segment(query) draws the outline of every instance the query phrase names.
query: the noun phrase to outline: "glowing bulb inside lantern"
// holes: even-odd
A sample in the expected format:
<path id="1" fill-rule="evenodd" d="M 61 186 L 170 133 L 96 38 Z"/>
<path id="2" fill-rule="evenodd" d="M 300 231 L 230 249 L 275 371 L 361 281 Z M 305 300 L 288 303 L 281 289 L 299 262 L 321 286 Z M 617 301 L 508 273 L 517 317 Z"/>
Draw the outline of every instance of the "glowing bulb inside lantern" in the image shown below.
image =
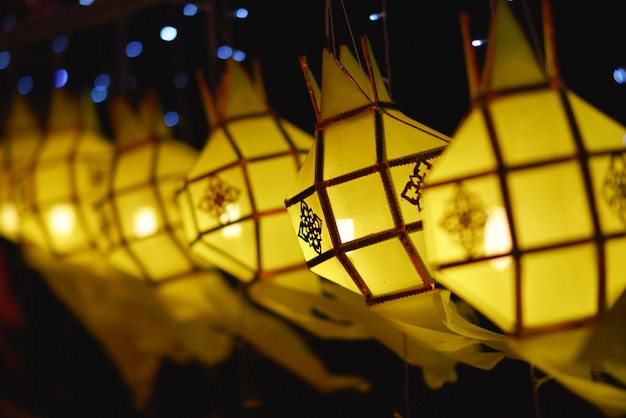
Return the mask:
<path id="1" fill-rule="evenodd" d="M 336 223 L 339 233 L 341 241 L 345 243 L 354 240 L 354 224 L 353 219 L 336 219 Z"/>
<path id="2" fill-rule="evenodd" d="M 145 238 L 149 236 L 154 234 L 157 230 L 157 221 L 155 212 L 153 208 L 146 206 L 140 208 L 135 211 L 133 218 L 133 229 L 134 235 L 138 238 Z"/>
<path id="3" fill-rule="evenodd" d="M 19 216 L 17 211 L 15 205 L 10 203 L 5 203 L 0 211 L 0 222 L 3 228 L 6 232 L 10 234 L 14 234 L 17 232 L 19 220 Z"/>
<path id="4" fill-rule="evenodd" d="M 496 207 L 489 210 L 489 214 L 485 226 L 484 242 L 486 255 L 493 255 L 505 253 L 511 250 L 512 245 L 508 220 L 505 210 L 501 207 Z M 495 269 L 502 270 L 508 267 L 512 261 L 510 256 L 494 258 L 490 263 Z"/>
<path id="5" fill-rule="evenodd" d="M 66 236 L 72 233 L 74 229 L 75 219 L 75 214 L 73 208 L 68 204 L 57 204 L 50 209 L 49 216 L 49 227 L 52 234 L 58 236 Z"/>
<path id="6" fill-rule="evenodd" d="M 240 215 L 240 209 L 238 204 L 234 203 L 229 203 L 231 204 L 226 205 L 224 212 L 220 216 L 220 222 L 225 225 L 222 230 L 223 236 L 227 238 L 235 238 L 240 236 L 242 227 L 238 223 L 226 225 L 238 219 Z"/>

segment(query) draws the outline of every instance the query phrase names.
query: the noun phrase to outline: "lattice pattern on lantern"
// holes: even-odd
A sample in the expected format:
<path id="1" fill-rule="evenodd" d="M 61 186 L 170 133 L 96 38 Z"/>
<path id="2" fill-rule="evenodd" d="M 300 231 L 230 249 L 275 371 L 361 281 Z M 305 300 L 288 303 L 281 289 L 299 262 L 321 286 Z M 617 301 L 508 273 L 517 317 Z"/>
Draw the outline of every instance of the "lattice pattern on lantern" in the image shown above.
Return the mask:
<path id="1" fill-rule="evenodd" d="M 16 95 L 12 100 L 0 140 L 0 234 L 6 238 L 15 241 L 20 241 L 20 214 L 25 197 L 23 196 L 24 188 L 16 186 L 24 183 L 27 169 L 31 164 L 43 138 L 43 133 L 38 118 L 28 104 L 24 96 Z"/>
<path id="2" fill-rule="evenodd" d="M 257 70 L 253 80 L 241 65 L 231 60 L 227 65 L 218 94 L 214 98 L 201 77 L 199 78 L 208 120 L 211 126 L 207 141 L 196 162 L 186 175 L 185 186 L 176 194 L 190 249 L 196 255 L 244 282 L 259 278 L 305 274 L 310 278 L 300 277 L 303 282 L 317 281 L 306 267 L 283 202 L 285 191 L 296 175 L 301 164 L 313 141 L 312 136 L 275 114 L 268 105 Z"/>
<path id="3" fill-rule="evenodd" d="M 626 265 L 622 261 L 626 246 L 624 215 L 625 151 L 624 140 L 625 128 L 587 103 L 563 85 L 556 71 L 549 11 L 545 6 L 546 68 L 540 66 L 514 15 L 505 2 L 499 2 L 491 30 L 482 82 L 478 82 L 476 62 L 472 54 L 466 22 L 464 28 L 473 107 L 458 128 L 451 143 L 426 179 L 423 191 L 426 207 L 424 214 L 428 258 L 436 279 L 482 312 L 505 332 L 519 336 L 589 322 L 613 304 L 626 288 Z"/>
<path id="4" fill-rule="evenodd" d="M 170 280 L 198 271 L 201 266 L 188 251 L 184 238 L 179 213 L 174 199 L 175 191 L 181 186 L 184 176 L 197 157 L 197 151 L 186 144 L 173 138 L 168 128 L 163 123 L 161 114 L 154 92 L 147 92 L 137 112 L 122 96 L 115 97 L 111 104 L 112 125 L 115 131 L 116 151 L 107 196 L 96 204 L 100 214 L 100 229 L 105 238 L 104 251 L 110 264 L 132 276 L 154 283 Z"/>
<path id="5" fill-rule="evenodd" d="M 421 188 L 435 160 L 448 144 L 448 137 L 404 115 L 391 100 L 367 39 L 362 38 L 367 73 L 345 46 L 341 46 L 339 58 L 326 49 L 323 54 L 321 91 L 312 74 L 305 58 L 301 62 L 317 118 L 315 142 L 296 179 L 288 191 L 285 202 L 308 266 L 312 271 L 357 293 L 361 293 L 369 304 L 432 290 L 433 282 L 423 259 L 423 237 Z"/>
<path id="6" fill-rule="evenodd" d="M 100 131 L 98 119 L 92 103 L 86 98 L 79 99 L 60 89 L 53 91 L 46 127 L 46 136 L 38 143 L 32 161 L 19 172 L 17 185 L 20 197 L 21 231 L 24 241 L 69 261 L 81 261 L 85 257 L 90 257 L 98 249 L 97 216 L 91 204 L 103 196 L 113 154 L 113 145 Z"/>

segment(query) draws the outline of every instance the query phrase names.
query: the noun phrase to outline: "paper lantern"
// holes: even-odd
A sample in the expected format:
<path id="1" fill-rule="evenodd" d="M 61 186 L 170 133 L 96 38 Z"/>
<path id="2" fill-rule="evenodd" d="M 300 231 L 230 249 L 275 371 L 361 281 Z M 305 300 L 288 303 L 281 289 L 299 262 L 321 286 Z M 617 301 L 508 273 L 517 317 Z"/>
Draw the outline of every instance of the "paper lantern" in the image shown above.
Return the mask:
<path id="1" fill-rule="evenodd" d="M 4 126 L 2 138 L 0 140 L 0 234 L 4 237 L 15 242 L 19 241 L 21 203 L 25 200 L 18 195 L 19 188 L 15 186 L 22 183 L 27 171 L 26 169 L 32 162 L 43 136 L 40 122 L 24 97 L 17 94 L 12 100 L 8 115 Z"/>
<path id="2" fill-rule="evenodd" d="M 557 74 L 554 56 L 551 24 L 546 16 L 546 67 L 541 67 L 512 12 L 501 0 L 492 23 L 482 81 L 478 83 L 476 65 L 468 39 L 465 40 L 473 105 L 453 136 L 453 140 L 424 183 L 424 220 L 428 258 L 437 281 L 474 306 L 505 332 L 519 336 L 583 324 L 594 319 L 612 305 L 626 287 L 626 265 L 621 261 L 626 247 L 626 238 L 623 185 L 626 178 L 625 128 L 567 89 Z"/>
<path id="3" fill-rule="evenodd" d="M 362 43 L 367 73 L 345 46 L 341 47 L 339 58 L 329 51 L 324 51 L 322 63 L 322 83 L 320 91 L 305 59 L 301 60 L 317 119 L 315 142 L 296 179 L 288 190 L 285 202 L 308 267 L 315 273 L 364 296 L 370 304 L 431 290 L 435 287 L 422 257 L 423 241 L 421 186 L 425 176 L 448 142 L 448 137 L 404 115 L 391 100 L 367 40 L 363 38 Z"/>
<path id="4" fill-rule="evenodd" d="M 175 190 L 180 187 L 182 179 L 197 157 L 197 151 L 185 143 L 172 138 L 164 123 L 154 93 L 148 93 L 144 98 L 138 112 L 120 95 L 113 99 L 111 106 L 111 118 L 115 133 L 115 157 L 106 196 L 97 205 L 100 215 L 100 226 L 104 239 L 103 251 L 112 265 L 132 276 L 154 283 L 174 278 L 197 271 L 199 266 L 188 251 L 183 237 L 180 219 L 174 198 Z"/>
<path id="5" fill-rule="evenodd" d="M 252 80 L 241 64 L 229 59 L 218 94 L 214 99 L 200 76 L 199 78 L 208 120 L 211 125 L 208 139 L 197 160 L 186 176 L 185 185 L 177 196 L 185 226 L 186 237 L 192 252 L 244 282 L 306 269 L 283 202 L 284 193 L 295 176 L 313 140 L 312 136 L 274 113 L 268 106 L 260 80 Z"/>
<path id="6" fill-rule="evenodd" d="M 61 89 L 55 89 L 52 95 L 47 121 L 45 138 L 38 145 L 32 160 L 19 177 L 17 185 L 21 200 L 21 230 L 24 240 L 58 257 L 80 261 L 83 256 L 88 256 L 98 248 L 96 231 L 98 223 L 97 215 L 93 210 L 92 203 L 103 196 L 113 154 L 113 146 L 101 132 L 95 110 L 88 100 L 82 100 Z"/>

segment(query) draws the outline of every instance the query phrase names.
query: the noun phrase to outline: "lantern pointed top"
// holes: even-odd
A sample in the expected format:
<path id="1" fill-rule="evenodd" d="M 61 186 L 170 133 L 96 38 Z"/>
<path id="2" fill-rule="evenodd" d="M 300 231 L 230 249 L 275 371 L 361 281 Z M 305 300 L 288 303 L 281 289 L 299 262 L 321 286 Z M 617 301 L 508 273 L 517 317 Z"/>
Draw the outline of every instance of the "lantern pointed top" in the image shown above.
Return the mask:
<path id="1" fill-rule="evenodd" d="M 240 63 L 231 59 L 226 62 L 226 67 L 216 93 L 211 92 L 201 73 L 196 74 L 204 107 L 210 128 L 214 128 L 222 124 L 226 120 L 253 113 L 263 113 L 268 112 L 269 108 L 258 65 L 255 68 L 254 79 Z"/>
<path id="2" fill-rule="evenodd" d="M 96 108 L 88 93 L 84 93 L 80 95 L 73 94 L 63 89 L 56 89 L 52 92 L 49 110 L 46 122 L 46 128 L 50 130 L 74 128 L 79 129 L 85 129 L 100 132 L 101 126 Z"/>
<path id="3" fill-rule="evenodd" d="M 551 36 L 551 24 L 547 6 L 544 1 L 543 15 L 545 27 L 548 31 L 545 37 L 545 45 L 546 63 L 539 59 L 528 40 L 523 29 L 505 0 L 497 0 L 495 11 L 491 24 L 487 46 L 485 63 L 482 72 L 482 79 L 478 75 L 478 67 L 468 37 L 469 30 L 463 30 L 465 47 L 471 98 L 490 93 L 521 88 L 534 85 L 546 84 L 552 78 L 556 78 L 556 65 L 554 64 L 553 43 Z M 463 19 L 460 24 L 467 25 L 467 19 Z"/>
<path id="4" fill-rule="evenodd" d="M 64 89 L 55 89 L 52 93 L 51 101 L 47 118 L 47 129 L 59 129 L 81 125 L 80 103 L 79 100 L 71 95 Z"/>
<path id="5" fill-rule="evenodd" d="M 118 147 L 125 147 L 139 142 L 148 141 L 153 141 L 170 135 L 170 130 L 163 122 L 163 115 L 156 94 L 152 91 L 148 91 L 144 96 L 137 109 L 121 94 L 113 98 L 110 108 L 112 124 L 115 134 L 115 142 Z"/>
<path id="6" fill-rule="evenodd" d="M 318 121 L 325 120 L 359 108 L 364 107 L 376 102 L 392 102 L 379 68 L 372 52 L 371 44 L 367 38 L 363 36 L 361 43 L 366 66 L 365 70 L 346 45 L 340 46 L 339 54 L 335 55 L 329 50 L 325 48 L 322 59 L 321 90 L 314 78 L 305 58 L 300 59 L 301 64 Z"/>
<path id="7" fill-rule="evenodd" d="M 8 116 L 5 123 L 4 129 L 5 133 L 15 132 L 19 130 L 40 129 L 40 120 L 38 119 L 36 114 L 27 101 L 22 95 L 15 95 L 12 101 Z"/>

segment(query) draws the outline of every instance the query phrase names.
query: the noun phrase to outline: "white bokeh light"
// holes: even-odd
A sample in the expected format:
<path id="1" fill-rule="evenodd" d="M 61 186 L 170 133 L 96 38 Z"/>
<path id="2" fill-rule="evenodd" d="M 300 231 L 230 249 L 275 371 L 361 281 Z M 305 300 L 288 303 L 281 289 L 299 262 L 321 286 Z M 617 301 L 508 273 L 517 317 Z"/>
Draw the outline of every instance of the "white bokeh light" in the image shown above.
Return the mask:
<path id="1" fill-rule="evenodd" d="M 161 28 L 160 33 L 160 38 L 166 42 L 170 42 L 176 39 L 178 32 L 176 28 L 172 26 L 165 26 Z"/>

